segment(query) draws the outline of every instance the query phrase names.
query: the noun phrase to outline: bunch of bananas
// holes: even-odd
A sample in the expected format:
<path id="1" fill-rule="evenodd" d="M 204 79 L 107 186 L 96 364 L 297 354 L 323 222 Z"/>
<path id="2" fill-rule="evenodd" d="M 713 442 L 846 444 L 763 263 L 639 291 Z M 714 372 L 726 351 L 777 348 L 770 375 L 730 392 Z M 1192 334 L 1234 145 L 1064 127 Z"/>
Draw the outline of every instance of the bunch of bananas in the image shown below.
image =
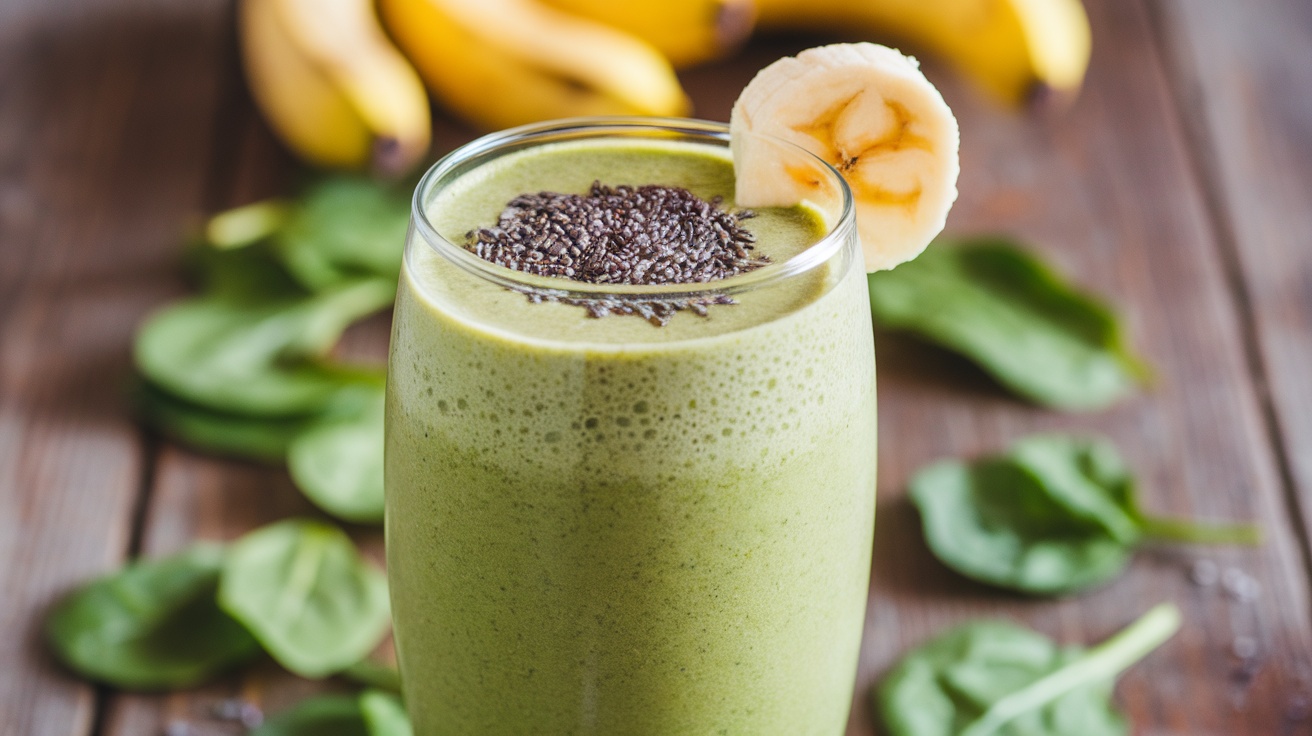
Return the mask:
<path id="1" fill-rule="evenodd" d="M 737 47 L 755 28 L 773 32 L 817 30 L 905 41 L 910 48 L 941 56 L 1000 99 L 1016 105 L 1043 92 L 1073 93 L 1081 83 L 1090 54 L 1089 24 L 1079 0 L 622 0 L 316 0 L 240 0 L 239 16 L 242 56 L 253 95 L 276 132 L 288 146 L 312 165 L 396 174 L 411 169 L 427 155 L 431 125 L 426 87 L 447 111 L 483 129 L 497 129 L 540 120 L 581 115 L 682 115 L 690 108 L 673 69 L 717 58 Z"/>

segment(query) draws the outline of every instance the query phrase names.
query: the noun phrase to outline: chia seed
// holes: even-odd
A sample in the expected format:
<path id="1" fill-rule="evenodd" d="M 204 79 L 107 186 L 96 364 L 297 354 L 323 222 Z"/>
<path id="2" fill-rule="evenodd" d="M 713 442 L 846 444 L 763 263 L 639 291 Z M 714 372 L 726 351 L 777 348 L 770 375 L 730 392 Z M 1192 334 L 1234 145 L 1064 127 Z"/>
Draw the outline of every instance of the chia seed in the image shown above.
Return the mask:
<path id="1" fill-rule="evenodd" d="M 770 258 L 753 254 L 755 237 L 741 223 L 755 214 L 747 210 L 732 212 L 722 208 L 719 196 L 707 201 L 682 188 L 655 185 L 609 187 L 595 181 L 585 195 L 544 192 L 520 195 L 508 203 L 494 227 L 467 232 L 465 247 L 485 260 L 520 272 L 595 284 L 640 285 L 701 284 L 724 279 L 767 265 Z M 663 326 L 676 311 L 688 310 L 705 317 L 711 304 L 733 304 L 732 298 L 722 295 L 682 299 L 639 300 L 559 298 L 529 293 L 530 301 L 557 301 L 585 308 L 590 317 L 599 318 L 611 314 L 637 314 L 656 326 Z"/>

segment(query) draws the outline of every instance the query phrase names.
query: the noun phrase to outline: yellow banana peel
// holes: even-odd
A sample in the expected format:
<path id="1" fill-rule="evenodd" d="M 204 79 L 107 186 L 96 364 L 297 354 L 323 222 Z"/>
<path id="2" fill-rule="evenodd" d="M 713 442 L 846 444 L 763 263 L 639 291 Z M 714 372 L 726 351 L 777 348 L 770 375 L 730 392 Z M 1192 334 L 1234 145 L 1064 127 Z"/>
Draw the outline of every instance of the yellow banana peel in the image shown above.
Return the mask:
<path id="1" fill-rule="evenodd" d="M 432 130 L 427 95 L 416 72 L 384 35 L 370 0 L 241 0 L 238 21 L 243 63 L 254 99 L 280 140 L 308 162 L 323 167 L 357 169 L 371 167 L 385 174 L 399 174 L 411 168 L 427 154 Z"/>
<path id="2" fill-rule="evenodd" d="M 557 10 L 535 0 L 380 0 L 381 13 L 387 29 L 416 66 L 426 83 L 445 108 L 480 128 L 492 130 L 548 119 L 585 115 L 686 115 L 689 105 L 669 62 L 657 50 L 634 36 Z"/>
<path id="3" fill-rule="evenodd" d="M 724 56 L 746 41 L 753 27 L 756 14 L 756 0 L 586 0 L 544 0 L 547 4 L 567 12 L 599 22 L 634 35 L 650 44 L 666 56 L 676 68 L 688 67 Z"/>
<path id="4" fill-rule="evenodd" d="M 1087 16 L 1079 0 L 758 0 L 758 27 L 775 31 L 815 30 L 840 32 L 907 44 L 910 51 L 921 51 L 945 58 L 969 78 L 1001 100 L 1018 105 L 1037 98 L 1075 95 L 1082 82 L 1090 57 L 1091 35 Z"/>

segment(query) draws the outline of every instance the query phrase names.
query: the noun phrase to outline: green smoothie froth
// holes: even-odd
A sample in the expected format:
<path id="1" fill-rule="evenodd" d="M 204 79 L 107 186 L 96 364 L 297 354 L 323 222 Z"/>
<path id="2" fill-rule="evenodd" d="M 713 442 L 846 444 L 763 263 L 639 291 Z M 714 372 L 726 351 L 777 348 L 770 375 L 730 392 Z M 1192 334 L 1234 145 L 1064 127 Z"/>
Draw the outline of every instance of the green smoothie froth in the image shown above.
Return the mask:
<path id="1" fill-rule="evenodd" d="M 712 306 L 706 319 L 681 311 L 662 329 L 629 315 L 590 319 L 580 307 L 530 301 L 454 266 L 422 242 L 412 243 L 397 302 L 388 396 L 387 497 L 388 567 L 407 702 L 419 734 L 839 734 L 846 722 L 866 599 L 874 508 L 875 410 L 870 320 L 861 270 L 836 258 L 806 274 L 737 295 L 738 304 Z M 429 203 L 429 218 L 450 239 L 493 221 L 506 201 L 525 191 L 584 191 L 594 181 L 686 187 L 704 198 L 733 194 L 732 164 L 711 146 L 654 142 L 591 142 L 546 146 L 506 156 L 455 181 Z M 822 233 L 813 211 L 765 209 L 748 222 L 761 251 L 780 263 L 814 243 Z"/>

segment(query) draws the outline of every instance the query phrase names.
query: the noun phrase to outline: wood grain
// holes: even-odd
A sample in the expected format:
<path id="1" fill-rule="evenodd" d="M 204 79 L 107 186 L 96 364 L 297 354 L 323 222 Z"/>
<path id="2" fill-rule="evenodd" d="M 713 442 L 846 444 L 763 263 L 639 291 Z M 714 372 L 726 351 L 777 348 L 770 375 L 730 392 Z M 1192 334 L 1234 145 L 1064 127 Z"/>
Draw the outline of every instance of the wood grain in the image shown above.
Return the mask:
<path id="1" fill-rule="evenodd" d="M 1296 371 L 1312 364 L 1307 243 L 1312 170 L 1307 96 L 1281 98 L 1286 82 L 1311 75 L 1308 15 L 1295 0 L 1259 0 L 1274 16 L 1173 0 L 1101 0 L 1088 3 L 1095 25 L 1095 59 L 1084 95 L 1064 116 L 1024 117 L 997 108 L 945 70 L 928 66 L 963 123 L 963 192 L 949 226 L 957 233 L 1000 232 L 1020 234 L 1084 286 L 1108 296 L 1125 312 L 1134 341 L 1159 370 L 1152 390 L 1097 415 L 1060 415 L 1019 404 L 965 362 L 896 335 L 880 334 L 881 481 L 872 593 L 850 734 L 877 734 L 867 688 L 902 651 L 956 622 L 982 614 L 1019 620 L 1071 643 L 1102 640 L 1159 600 L 1174 600 L 1185 610 L 1185 630 L 1123 679 L 1118 696 L 1141 735 L 1307 734 L 1312 662 L 1309 580 L 1299 545 L 1310 519 L 1292 516 L 1281 476 L 1283 456 L 1300 493 L 1312 493 L 1312 390 Z M 274 712 L 315 691 L 343 686 L 297 679 L 267 661 L 194 691 L 156 696 L 95 692 L 53 669 L 34 636 L 42 607 L 71 583 L 117 565 L 137 538 L 143 554 L 168 554 L 195 539 L 230 539 L 269 521 L 313 512 L 281 470 L 210 458 L 167 445 L 153 454 L 130 422 L 124 395 L 131 330 L 144 311 L 184 292 L 177 261 L 178 235 L 188 214 L 282 192 L 298 171 L 265 130 L 236 79 L 228 0 L 12 1 L 0 5 L 0 501 L 0 621 L 25 634 L 0 647 L 0 735 L 154 736 L 181 722 L 193 736 L 242 733 L 239 724 L 214 719 L 214 707 L 235 698 Z M 931 459 L 996 450 L 1025 433 L 1045 429 L 1091 430 L 1112 436 L 1144 479 L 1145 504 L 1156 512 L 1221 519 L 1258 519 L 1270 534 L 1263 550 L 1146 550 L 1121 580 L 1082 598 L 1048 603 L 998 594 L 953 575 L 929 557 L 903 489 L 909 474 Z M 760 66 L 821 39 L 759 40 L 735 58 L 683 75 L 700 116 L 724 120 L 737 92 Z M 1201 557 L 1252 574 L 1262 583 L 1262 598 L 1246 604 L 1188 581 L 1190 564 Z M 378 320 L 348 336 L 352 353 L 379 356 L 387 326 Z M 438 153 L 470 138 L 468 129 L 439 120 Z M 1259 656 L 1246 666 L 1231 651 L 1237 636 L 1256 640 Z M 376 530 L 353 530 L 373 555 L 380 550 Z M 1162 49 L 1144 5 L 1160 8 Z"/>
<path id="2" fill-rule="evenodd" d="M 1140 733 L 1194 735 L 1304 733 L 1312 724 L 1290 720 L 1304 715 L 1312 650 L 1308 586 L 1297 543 L 1299 523 L 1289 517 L 1246 354 L 1246 337 L 1207 211 L 1143 6 L 1130 2 L 1088 3 L 1094 25 L 1095 55 L 1085 91 L 1075 107 L 1057 118 L 1017 118 L 984 104 L 949 77 L 935 75 L 962 121 L 962 195 L 948 226 L 958 233 L 1005 232 L 1022 235 L 1084 286 L 1110 297 L 1126 316 L 1135 343 L 1158 369 L 1158 380 L 1150 392 L 1093 416 L 1061 415 L 1020 406 L 963 366 L 943 360 L 933 369 L 933 352 L 899 341 L 880 341 L 881 504 L 876 536 L 874 585 L 860 676 L 864 684 L 882 672 L 901 650 L 964 618 L 983 615 L 1018 618 L 1063 641 L 1098 642 L 1158 601 L 1173 600 L 1185 611 L 1182 633 L 1122 679 L 1119 697 Z M 908 475 L 934 458 L 993 451 L 1027 432 L 1054 429 L 1102 432 L 1117 442 L 1143 480 L 1146 507 L 1156 512 L 1205 518 L 1260 520 L 1269 536 L 1262 550 L 1147 550 L 1119 581 L 1083 597 L 1054 603 L 1024 601 L 967 585 L 930 559 L 902 494 Z M 1190 561 L 1205 558 L 1256 576 L 1264 589 L 1260 603 L 1240 603 L 1189 582 Z M 1242 636 L 1257 641 L 1259 655 L 1245 666 L 1232 654 L 1234 641 Z M 871 733 L 862 692 L 851 733 Z"/>
<path id="3" fill-rule="evenodd" d="M 1241 4 L 1153 0 L 1163 51 L 1226 259 L 1233 268 L 1234 285 L 1255 338 L 1253 364 L 1288 473 L 1291 512 L 1302 516 L 1304 528 L 1312 528 L 1312 65 L 1312 4 L 1298 0 L 1262 0 Z"/>
<path id="4" fill-rule="evenodd" d="M 142 553 L 152 557 L 180 550 L 195 540 L 230 541 L 264 524 L 295 516 L 323 516 L 296 490 L 284 468 L 215 458 L 170 446 L 159 455 L 142 525 Z M 254 706 L 261 713 L 275 713 L 319 691 L 344 689 L 344 682 L 314 682 L 293 676 L 265 657 L 252 667 L 244 668 L 207 686 L 191 691 L 163 695 L 115 694 L 107 700 L 104 736 L 133 736 L 161 734 L 171 727 L 190 736 L 214 736 L 244 733 L 242 723 L 222 717 L 234 704 Z M 284 193 L 302 173 L 261 122 L 240 84 L 232 86 L 218 148 L 223 151 L 223 165 L 213 172 L 217 180 L 216 208 L 233 206 Z M 373 320 L 348 335 L 343 348 L 352 360 L 371 359 L 381 364 L 386 358 L 387 321 Z M 353 537 L 381 564 L 382 542 L 380 529 L 353 529 Z"/>
<path id="5" fill-rule="evenodd" d="M 1124 678 L 1118 692 L 1131 720 L 1142 733 L 1200 736 L 1301 733 L 1312 659 L 1307 583 L 1298 547 L 1300 524 L 1287 515 L 1275 456 L 1264 429 L 1258 389 L 1250 378 L 1244 328 L 1217 243 L 1145 12 L 1137 3 L 1090 3 L 1097 49 L 1085 92 L 1074 108 L 1056 116 L 1021 117 L 996 107 L 928 59 L 927 70 L 961 119 L 963 177 L 949 229 L 957 234 L 1006 233 L 1021 236 L 1087 288 L 1110 297 L 1123 311 L 1136 344 L 1158 369 L 1153 389 L 1099 415 L 1064 415 L 1023 406 L 962 360 L 894 334 L 878 334 L 881 476 L 873 582 L 850 735 L 877 733 L 868 688 L 904 650 L 958 622 L 983 615 L 1019 620 L 1063 641 L 1086 644 L 1102 640 L 1160 600 L 1176 601 L 1187 622 L 1181 634 Z M 1140 554 L 1125 577 L 1084 597 L 1058 602 L 1031 601 L 991 591 L 948 572 L 929 555 L 903 487 L 914 470 L 935 459 L 997 451 L 1015 438 L 1040 430 L 1100 432 L 1115 440 L 1143 479 L 1146 505 L 1158 513 L 1218 519 L 1258 519 L 1270 535 L 1264 550 L 1150 549 Z M 695 95 L 699 90 L 736 89 L 760 66 L 815 40 L 755 45 L 731 64 L 695 73 L 690 83 L 700 113 L 724 119 L 733 98 Z M 1243 603 L 1189 582 L 1190 567 L 1199 558 L 1258 577 L 1264 590 L 1261 602 Z M 1257 641 L 1260 655 L 1242 662 L 1231 651 L 1241 637 Z"/>
<path id="6" fill-rule="evenodd" d="M 210 145 L 209 127 L 216 98 L 213 51 L 219 37 L 214 2 L 166 3 L 150 0 L 75 2 L 5 2 L 0 10 L 0 300 L 0 619 L 6 633 L 0 653 L 0 733 L 15 736 L 89 733 L 96 717 L 93 689 L 59 672 L 40 641 L 41 612 L 73 583 L 119 566 L 131 543 L 146 451 L 125 399 L 131 374 L 128 355 L 131 334 L 140 316 L 175 286 L 170 252 L 185 219 L 199 204 Z"/>

